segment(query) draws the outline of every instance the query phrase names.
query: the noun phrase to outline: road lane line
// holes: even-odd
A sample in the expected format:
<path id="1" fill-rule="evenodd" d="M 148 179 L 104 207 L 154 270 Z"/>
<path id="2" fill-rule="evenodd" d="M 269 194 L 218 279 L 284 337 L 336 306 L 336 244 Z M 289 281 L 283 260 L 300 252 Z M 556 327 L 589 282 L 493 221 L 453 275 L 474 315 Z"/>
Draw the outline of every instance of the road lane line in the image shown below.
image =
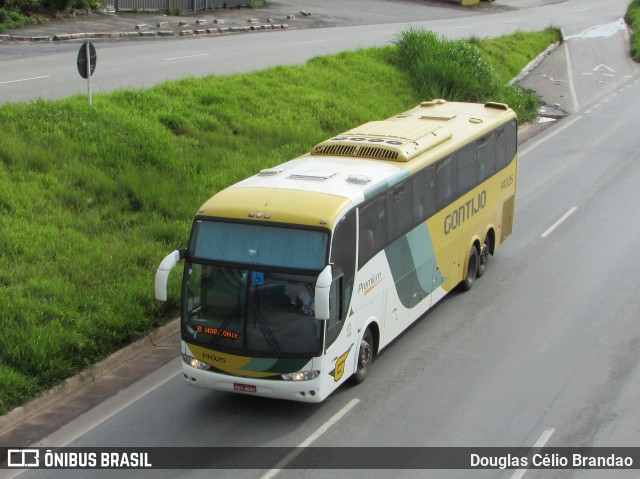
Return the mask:
<path id="1" fill-rule="evenodd" d="M 33 80 L 49 78 L 51 77 L 51 75 L 47 75 L 45 76 L 41 76 L 28 78 L 13 80 L 6 81 L 0 82 L 0 84 L 7 84 Z"/>
<path id="2" fill-rule="evenodd" d="M 567 64 L 568 79 L 569 87 L 573 104 L 573 111 L 577 112 L 579 108 L 579 104 L 573 78 L 571 61 L 569 49 L 568 42 L 564 42 Z M 561 33 L 564 39 L 564 32 Z"/>
<path id="3" fill-rule="evenodd" d="M 536 450 L 541 448 L 545 446 L 545 445 L 556 430 L 553 428 L 546 428 L 543 432 L 534 445 L 531 450 Z M 527 471 L 527 469 L 517 469 L 511 477 L 511 479 L 521 479 Z"/>
<path id="4" fill-rule="evenodd" d="M 541 235 L 542 238 L 546 237 L 550 234 L 561 224 L 571 215 L 578 209 L 575 206 L 571 208 L 560 218 L 549 228 Z"/>
<path id="5" fill-rule="evenodd" d="M 164 59 L 164 61 L 170 61 L 183 59 L 187 59 L 211 55 L 213 53 L 205 53 L 201 54 L 197 54 L 186 56 L 177 57 L 169 58 Z"/>
<path id="6" fill-rule="evenodd" d="M 281 460 L 276 466 L 260 478 L 263 479 L 271 479 L 281 472 L 282 468 L 300 454 L 302 450 L 310 445 L 331 428 L 335 424 L 339 421 L 361 401 L 357 398 L 354 398 L 305 440 L 295 449 Z"/>

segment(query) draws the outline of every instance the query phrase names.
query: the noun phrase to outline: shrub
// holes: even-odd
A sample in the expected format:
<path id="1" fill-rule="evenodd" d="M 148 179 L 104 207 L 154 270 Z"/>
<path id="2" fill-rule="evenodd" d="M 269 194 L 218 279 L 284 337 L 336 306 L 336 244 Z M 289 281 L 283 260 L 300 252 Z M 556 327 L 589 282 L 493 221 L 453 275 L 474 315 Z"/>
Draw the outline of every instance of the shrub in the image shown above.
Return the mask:
<path id="1" fill-rule="evenodd" d="M 538 102 L 534 96 L 516 86 L 507 86 L 476 45 L 460 40 L 448 40 L 438 36 L 433 32 L 421 29 L 410 28 L 397 36 L 395 43 L 397 50 L 396 63 L 408 73 L 420 97 L 424 99 L 442 98 L 452 101 L 467 101 L 480 102 L 495 101 L 509 104 L 517 113 L 522 121 L 530 120 Z"/>
<path id="2" fill-rule="evenodd" d="M 632 58 L 636 61 L 640 61 L 640 0 L 633 0 L 629 6 L 625 16 L 625 20 L 632 30 L 631 44 L 630 47 Z"/>

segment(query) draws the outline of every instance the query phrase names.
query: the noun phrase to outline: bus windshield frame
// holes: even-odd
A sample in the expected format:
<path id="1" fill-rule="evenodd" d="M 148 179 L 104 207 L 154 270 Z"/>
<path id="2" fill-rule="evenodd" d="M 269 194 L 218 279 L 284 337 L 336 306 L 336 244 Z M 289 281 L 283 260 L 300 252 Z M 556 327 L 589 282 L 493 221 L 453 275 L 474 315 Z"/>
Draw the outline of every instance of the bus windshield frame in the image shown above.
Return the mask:
<path id="1" fill-rule="evenodd" d="M 202 220 L 194 222 L 183 282 L 182 321 L 182 337 L 185 341 L 223 352 L 244 356 L 280 358 L 316 356 L 322 352 L 324 323 L 315 319 L 314 308 L 315 285 L 318 275 L 327 261 L 329 238 L 328 230 L 279 227 L 270 225 Z"/>

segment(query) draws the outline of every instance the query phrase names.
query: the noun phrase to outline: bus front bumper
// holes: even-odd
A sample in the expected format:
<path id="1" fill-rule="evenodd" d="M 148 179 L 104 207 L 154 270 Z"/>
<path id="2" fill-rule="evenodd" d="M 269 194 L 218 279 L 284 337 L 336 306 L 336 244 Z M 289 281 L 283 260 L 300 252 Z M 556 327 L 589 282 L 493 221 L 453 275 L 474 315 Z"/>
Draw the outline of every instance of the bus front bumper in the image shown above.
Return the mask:
<path id="1" fill-rule="evenodd" d="M 183 361 L 182 364 L 183 376 L 189 385 L 196 387 L 270 398 L 292 400 L 310 403 L 317 403 L 322 402 L 324 398 L 321 393 L 320 384 L 321 377 L 306 381 L 267 380 L 268 379 L 239 377 L 219 373 L 208 370 L 202 370 L 193 367 Z"/>

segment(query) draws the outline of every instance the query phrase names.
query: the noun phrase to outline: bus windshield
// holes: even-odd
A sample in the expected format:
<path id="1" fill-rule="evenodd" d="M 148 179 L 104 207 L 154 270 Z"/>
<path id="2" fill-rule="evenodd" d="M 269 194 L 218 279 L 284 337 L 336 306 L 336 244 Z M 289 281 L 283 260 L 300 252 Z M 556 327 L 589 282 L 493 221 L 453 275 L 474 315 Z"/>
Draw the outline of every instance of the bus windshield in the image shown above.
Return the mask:
<path id="1" fill-rule="evenodd" d="M 188 268 L 185 272 L 183 298 L 183 339 L 209 347 L 241 355 L 253 355 L 266 357 L 305 356 L 315 355 L 322 350 L 322 322 L 315 319 L 314 302 L 315 282 L 320 271 L 326 265 L 328 233 L 323 231 L 231 222 L 197 220 L 194 224 L 190 245 Z"/>
<path id="2" fill-rule="evenodd" d="M 190 263 L 186 271 L 184 287 L 183 316 L 183 339 L 209 347 L 241 355 L 253 355 L 270 357 L 303 356 L 317 355 L 322 349 L 322 322 L 314 318 L 314 289 L 316 276 L 298 275 L 240 268 Z"/>
<path id="3" fill-rule="evenodd" d="M 194 223 L 189 256 L 193 258 L 231 263 L 240 263 L 300 270 L 322 270 L 326 263 L 328 234 L 322 231 L 251 224 L 216 221 L 198 221 Z"/>

